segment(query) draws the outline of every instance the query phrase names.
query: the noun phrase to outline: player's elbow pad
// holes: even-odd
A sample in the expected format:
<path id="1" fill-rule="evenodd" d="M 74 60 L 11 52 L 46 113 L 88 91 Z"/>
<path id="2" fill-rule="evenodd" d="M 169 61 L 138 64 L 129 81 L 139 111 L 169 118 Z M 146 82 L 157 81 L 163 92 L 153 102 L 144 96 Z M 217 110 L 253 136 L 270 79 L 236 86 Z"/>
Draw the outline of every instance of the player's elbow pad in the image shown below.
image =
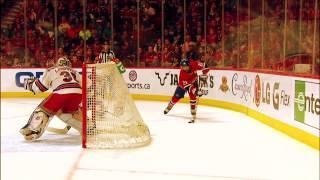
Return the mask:
<path id="1" fill-rule="evenodd" d="M 31 87 L 31 90 L 30 91 L 34 92 L 36 94 L 47 91 L 49 89 L 44 85 L 43 85 L 39 79 L 36 79 L 33 83 Z"/>

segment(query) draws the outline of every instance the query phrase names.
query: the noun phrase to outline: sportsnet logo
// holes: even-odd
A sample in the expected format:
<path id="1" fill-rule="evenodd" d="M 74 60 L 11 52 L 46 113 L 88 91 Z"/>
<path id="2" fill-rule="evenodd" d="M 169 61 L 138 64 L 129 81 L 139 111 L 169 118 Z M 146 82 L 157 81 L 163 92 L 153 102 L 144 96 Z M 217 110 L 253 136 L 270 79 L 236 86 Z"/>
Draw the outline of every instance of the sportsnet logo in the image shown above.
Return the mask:
<path id="1" fill-rule="evenodd" d="M 137 80 L 137 76 L 138 76 L 136 71 L 134 70 L 133 70 L 129 72 L 129 80 L 133 82 Z"/>
<path id="2" fill-rule="evenodd" d="M 319 129 L 320 108 L 319 87 L 320 83 L 316 83 L 297 80 L 295 82 L 295 89 L 294 110 L 294 119 L 299 122 L 303 123 L 315 128 Z"/>

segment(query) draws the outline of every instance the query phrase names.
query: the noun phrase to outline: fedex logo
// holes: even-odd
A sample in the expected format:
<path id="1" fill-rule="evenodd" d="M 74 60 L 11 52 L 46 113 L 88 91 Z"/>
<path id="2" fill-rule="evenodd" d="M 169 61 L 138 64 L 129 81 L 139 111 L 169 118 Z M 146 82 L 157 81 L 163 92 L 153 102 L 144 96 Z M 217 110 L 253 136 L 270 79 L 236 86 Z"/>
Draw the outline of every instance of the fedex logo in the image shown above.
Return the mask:
<path id="1" fill-rule="evenodd" d="M 18 72 L 17 74 L 16 72 L 15 79 L 15 83 L 17 87 L 23 87 L 24 81 L 24 79 L 29 78 L 35 76 L 33 77 L 40 78 L 43 74 L 43 72 Z"/>

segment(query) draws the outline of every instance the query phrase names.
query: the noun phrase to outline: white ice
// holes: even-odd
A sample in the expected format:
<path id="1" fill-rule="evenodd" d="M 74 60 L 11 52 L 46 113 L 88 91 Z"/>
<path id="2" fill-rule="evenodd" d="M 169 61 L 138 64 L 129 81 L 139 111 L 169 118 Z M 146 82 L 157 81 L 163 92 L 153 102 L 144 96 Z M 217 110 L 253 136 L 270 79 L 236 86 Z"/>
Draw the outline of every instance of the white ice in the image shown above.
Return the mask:
<path id="1" fill-rule="evenodd" d="M 153 140 L 150 145 L 142 148 L 122 150 L 82 150 L 81 145 L 81 138 L 74 129 L 66 135 L 57 135 L 46 132 L 40 140 L 31 143 L 25 142 L 23 138 L 18 131 L 27 121 L 30 115 L 41 99 L 1 99 L 1 180 L 8 180 L 116 180 L 120 179 L 137 180 L 165 180 L 169 179 L 178 180 L 196 180 L 219 179 L 223 180 L 246 179 L 297 180 L 319 180 L 319 152 L 259 122 L 240 113 L 221 109 L 203 106 L 198 106 L 198 121 L 194 124 L 188 124 L 190 113 L 188 104 L 177 104 L 168 115 L 163 115 L 163 110 L 167 103 L 161 102 L 137 101 L 136 104 L 144 120 L 150 129 Z M 65 127 L 58 119 L 53 119 L 50 126 Z"/>

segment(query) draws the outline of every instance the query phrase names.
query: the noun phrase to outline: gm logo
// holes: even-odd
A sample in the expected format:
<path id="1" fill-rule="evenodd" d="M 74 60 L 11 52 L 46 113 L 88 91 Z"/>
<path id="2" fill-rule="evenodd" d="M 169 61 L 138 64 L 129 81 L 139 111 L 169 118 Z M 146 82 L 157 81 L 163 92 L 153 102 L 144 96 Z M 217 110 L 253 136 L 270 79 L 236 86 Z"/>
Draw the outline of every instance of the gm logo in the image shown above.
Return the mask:
<path id="1" fill-rule="evenodd" d="M 35 74 L 32 72 L 18 72 L 17 74 L 16 72 L 15 78 L 15 82 L 17 87 L 23 87 L 24 81 L 24 79 L 29 78 L 35 76 L 33 77 L 40 78 L 43 74 L 43 72 L 35 72 Z"/>

